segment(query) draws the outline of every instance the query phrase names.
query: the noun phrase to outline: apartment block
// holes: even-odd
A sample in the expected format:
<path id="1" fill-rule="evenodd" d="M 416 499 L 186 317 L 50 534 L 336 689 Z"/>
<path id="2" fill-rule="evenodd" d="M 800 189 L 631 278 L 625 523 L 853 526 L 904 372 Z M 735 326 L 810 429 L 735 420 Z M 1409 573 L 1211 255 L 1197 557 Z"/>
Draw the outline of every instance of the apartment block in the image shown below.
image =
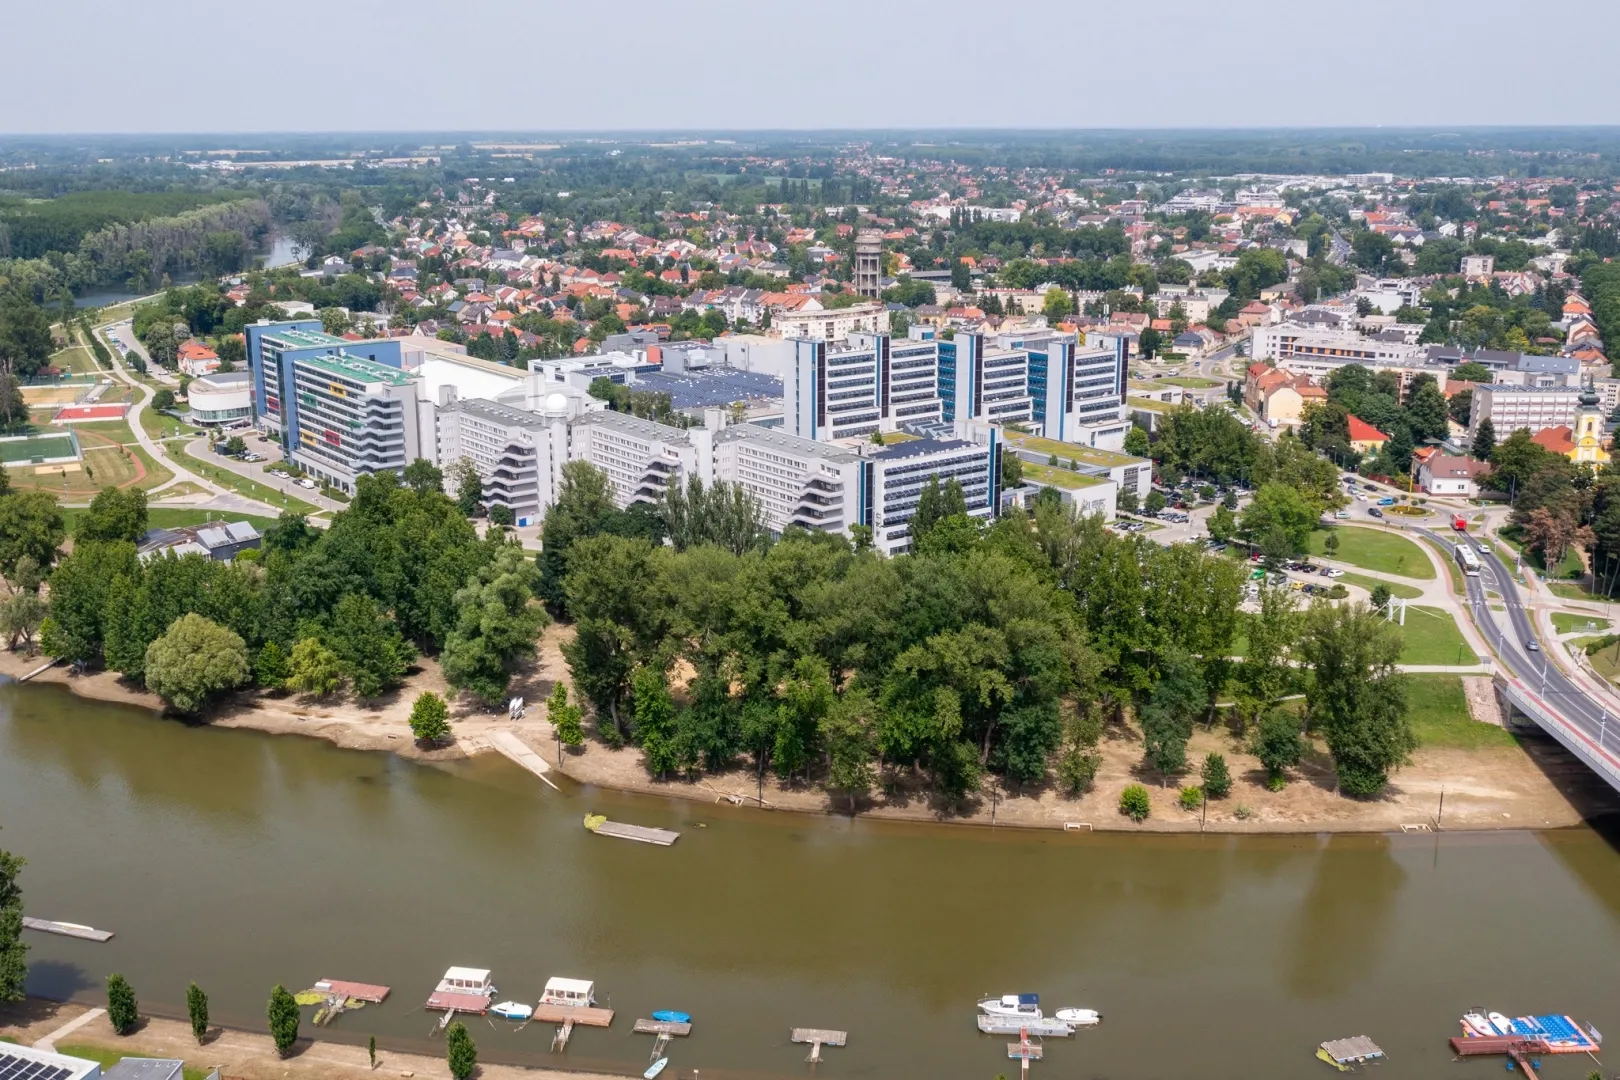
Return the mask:
<path id="1" fill-rule="evenodd" d="M 1540 387 L 1493 384 L 1474 386 L 1472 394 L 1468 429 L 1471 438 L 1485 419 L 1489 418 L 1496 438 L 1501 441 L 1518 429 L 1525 428 L 1533 433 L 1552 427 L 1573 427 L 1582 389 L 1577 386 L 1556 386 Z"/>
<path id="2" fill-rule="evenodd" d="M 794 341 L 794 360 L 783 382 L 783 429 L 790 434 L 819 442 L 898 431 L 902 424 L 938 422 L 943 410 L 938 391 L 939 343 L 919 338 L 894 339 L 885 334 L 855 333 L 842 343 L 804 339 Z"/>
<path id="3" fill-rule="evenodd" d="M 1028 350 L 1012 346 L 1009 339 L 987 339 L 984 335 L 963 333 L 951 341 L 940 341 L 938 391 L 943 404 L 942 419 L 948 422 L 974 420 L 1005 424 L 1014 423 L 1028 424 L 1035 421 L 1033 397 L 1030 392 L 1030 359 Z"/>
<path id="4" fill-rule="evenodd" d="M 291 360 L 291 397 L 282 434 L 284 446 L 290 446 L 290 456 L 301 468 L 342 491 L 351 492 L 360 475 L 389 471 L 398 472 L 423 453 L 416 423 L 418 378 L 393 367 L 341 351 L 336 353 L 301 356 Z"/>
<path id="5" fill-rule="evenodd" d="M 890 327 L 889 313 L 885 305 L 879 302 L 862 302 L 843 308 L 775 312 L 772 317 L 771 331 L 785 338 L 807 338 L 833 342 L 842 342 L 852 333 L 887 334 Z"/>

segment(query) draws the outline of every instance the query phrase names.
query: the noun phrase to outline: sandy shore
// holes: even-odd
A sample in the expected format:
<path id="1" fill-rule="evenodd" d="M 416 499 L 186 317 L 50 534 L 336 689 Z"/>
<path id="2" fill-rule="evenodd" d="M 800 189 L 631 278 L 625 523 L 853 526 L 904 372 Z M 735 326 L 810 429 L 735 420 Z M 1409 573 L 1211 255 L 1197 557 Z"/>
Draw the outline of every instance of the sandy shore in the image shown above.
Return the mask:
<path id="1" fill-rule="evenodd" d="M 1325 751 L 1318 745 L 1281 792 L 1268 791 L 1258 762 L 1222 728 L 1196 730 L 1187 755 L 1195 765 L 1210 751 L 1224 753 L 1234 782 L 1231 795 L 1192 812 L 1179 808 L 1176 791 L 1142 768 L 1140 739 L 1131 730 L 1111 730 L 1100 746 L 1104 759 L 1092 791 L 1076 799 L 1050 789 L 1022 792 L 988 789 L 960 806 L 941 806 L 912 778 L 900 777 L 892 787 L 859 804 L 860 814 L 885 819 L 1031 827 L 1167 832 L 1384 832 L 1421 824 L 1449 829 L 1563 828 L 1620 808 L 1620 797 L 1558 745 L 1535 730 L 1523 733 L 1520 747 L 1499 746 L 1476 749 L 1426 748 L 1418 751 L 1381 798 L 1363 801 L 1339 796 Z M 372 703 L 346 699 L 317 701 L 281 694 L 243 694 L 213 713 L 211 724 L 318 737 L 348 749 L 382 750 L 417 759 L 442 760 L 490 752 L 489 732 L 509 729 L 569 778 L 583 785 L 700 801 L 762 802 L 768 809 L 819 814 L 849 813 L 846 799 L 835 800 L 814 785 L 786 784 L 768 775 L 762 786 L 748 767 L 695 780 L 656 780 L 646 773 L 639 751 L 590 741 L 579 753 L 560 752 L 543 706 L 555 678 L 567 673 L 558 645 L 567 628 L 551 627 L 542 639 L 536 662 L 512 687 L 531 705 L 520 722 L 465 701 L 452 705 L 453 742 L 425 751 L 411 739 L 407 720 L 413 698 L 425 689 L 447 694 L 437 662 L 424 659 L 402 689 Z M 77 676 L 58 666 L 37 677 L 36 682 L 59 683 L 88 698 L 162 708 L 157 697 L 106 672 Z M 1139 826 L 1117 812 L 1119 793 L 1131 783 L 1144 783 L 1151 793 L 1152 815 Z M 39 666 L 40 660 L 0 651 L 0 673 L 19 675 Z M 1195 772 L 1182 782 L 1198 783 Z"/>
<path id="2" fill-rule="evenodd" d="M 118 1037 L 103 1014 L 59 1040 L 58 1049 L 80 1045 L 110 1050 L 127 1055 L 184 1059 L 188 1065 L 210 1069 L 218 1066 L 223 1076 L 243 1080 L 304 1080 L 402 1078 L 451 1080 L 444 1058 L 397 1052 L 378 1046 L 376 1070 L 370 1069 L 366 1047 L 301 1037 L 289 1058 L 280 1058 L 269 1035 L 213 1028 L 205 1045 L 199 1046 L 187 1022 L 144 1017 L 138 1031 L 126 1037 Z M 32 1000 L 0 1007 L 0 1034 L 31 1045 L 88 1011 L 89 1005 Z M 477 1076 L 482 1080 L 599 1080 L 600 1074 L 481 1063 Z"/>

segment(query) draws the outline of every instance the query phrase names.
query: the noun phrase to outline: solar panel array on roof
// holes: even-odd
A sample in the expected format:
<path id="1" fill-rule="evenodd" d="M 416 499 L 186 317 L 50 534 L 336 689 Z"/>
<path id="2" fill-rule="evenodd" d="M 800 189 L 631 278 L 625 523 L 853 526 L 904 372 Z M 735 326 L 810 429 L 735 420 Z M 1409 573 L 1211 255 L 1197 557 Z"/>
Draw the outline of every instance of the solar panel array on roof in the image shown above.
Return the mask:
<path id="1" fill-rule="evenodd" d="M 65 1080 L 73 1074 L 69 1069 L 8 1053 L 0 1052 L 0 1080 Z"/>

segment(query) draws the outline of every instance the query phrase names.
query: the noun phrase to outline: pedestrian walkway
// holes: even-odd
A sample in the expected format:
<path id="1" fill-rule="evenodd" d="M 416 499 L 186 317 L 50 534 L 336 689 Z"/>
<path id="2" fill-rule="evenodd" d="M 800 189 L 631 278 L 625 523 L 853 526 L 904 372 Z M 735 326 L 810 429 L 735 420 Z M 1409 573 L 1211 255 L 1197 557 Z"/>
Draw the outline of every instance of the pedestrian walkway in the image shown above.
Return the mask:
<path id="1" fill-rule="evenodd" d="M 106 1013 L 106 1009 L 98 1008 L 93 1008 L 82 1015 L 60 1027 L 34 1043 L 35 1048 L 54 1052 L 58 1040 L 62 1039 L 92 1022 Z"/>

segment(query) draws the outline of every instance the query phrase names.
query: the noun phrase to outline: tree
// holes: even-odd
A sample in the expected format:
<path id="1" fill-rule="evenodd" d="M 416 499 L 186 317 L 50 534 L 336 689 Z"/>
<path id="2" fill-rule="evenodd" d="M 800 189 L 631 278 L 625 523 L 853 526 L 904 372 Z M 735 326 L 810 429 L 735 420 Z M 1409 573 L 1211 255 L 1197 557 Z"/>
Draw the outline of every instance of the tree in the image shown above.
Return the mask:
<path id="1" fill-rule="evenodd" d="M 675 483 L 668 486 L 659 509 L 668 536 L 677 553 L 701 544 L 712 544 L 738 555 L 763 546 L 766 540 L 762 504 L 744 485 L 721 481 L 706 486 L 700 476 L 692 475 L 685 485 Z"/>
<path id="2" fill-rule="evenodd" d="M 279 1056 L 285 1058 L 296 1043 L 301 1019 L 300 1009 L 293 995 L 280 983 L 273 988 L 269 1001 L 267 1013 L 270 1033 Z"/>
<path id="3" fill-rule="evenodd" d="M 66 535 L 65 522 L 55 496 L 41 491 L 23 491 L 0 495 L 0 572 L 9 580 L 14 576 L 19 560 L 31 557 L 39 568 L 48 569 L 55 564 L 58 549 Z"/>
<path id="4" fill-rule="evenodd" d="M 138 1023 L 138 1005 L 134 989 L 122 974 L 114 973 L 108 976 L 106 984 L 108 1001 L 107 1010 L 109 1023 L 117 1035 L 126 1036 L 132 1032 Z"/>
<path id="5" fill-rule="evenodd" d="M 209 1012 L 207 994 L 192 980 L 187 991 L 187 1001 L 188 1015 L 193 1033 L 199 1045 L 203 1044 L 209 1025 Z"/>
<path id="6" fill-rule="evenodd" d="M 1274 790 L 1280 789 L 1285 781 L 1286 770 L 1298 764 L 1303 754 L 1304 747 L 1300 719 L 1284 708 L 1274 708 L 1266 713 L 1255 730 L 1252 751 L 1266 770 L 1269 784 Z"/>
<path id="7" fill-rule="evenodd" d="M 1140 823 L 1150 817 L 1151 807 L 1150 796 L 1146 787 L 1140 784 L 1131 784 L 1121 791 L 1119 803 L 1120 812 L 1129 817 L 1136 823 Z"/>
<path id="8" fill-rule="evenodd" d="M 1183 650 L 1171 647 L 1160 659 L 1158 679 L 1148 703 L 1139 710 L 1146 757 L 1155 770 L 1165 777 L 1178 773 L 1186 766 L 1186 745 L 1191 737 L 1193 720 L 1208 699 L 1201 667 L 1195 658 Z"/>
<path id="9" fill-rule="evenodd" d="M 75 542 L 127 540 L 138 543 L 148 530 L 147 494 L 145 490 L 137 488 L 122 489 L 107 486 L 93 498 L 86 514 L 75 526 Z"/>
<path id="10" fill-rule="evenodd" d="M 871 789 L 876 779 L 874 763 L 877 746 L 872 723 L 876 706 L 863 691 L 855 690 L 836 700 L 820 723 L 818 735 L 828 757 L 827 789 L 842 792 L 848 797 L 850 814 L 854 815 L 858 803 Z"/>
<path id="11" fill-rule="evenodd" d="M 490 505 L 488 512 L 488 517 L 491 525 L 501 527 L 511 527 L 515 521 L 515 515 L 511 507 L 504 504 Z"/>
<path id="12" fill-rule="evenodd" d="M 579 460 L 563 464 L 556 499 L 546 511 L 542 527 L 542 551 L 537 560 L 540 572 L 537 592 L 552 611 L 562 615 L 568 611 L 564 583 L 567 572 L 569 551 L 574 543 L 607 532 L 608 524 L 618 512 L 614 504 L 607 475 L 587 461 Z"/>
<path id="13" fill-rule="evenodd" d="M 7 851 L 0 849 L 0 1002 L 25 1000 L 26 956 L 29 946 L 21 939 L 23 908 L 21 890 L 17 880 L 26 860 Z"/>
<path id="14" fill-rule="evenodd" d="M 1477 461 L 1491 461 L 1496 445 L 1494 426 L 1489 416 L 1482 418 L 1476 429 L 1471 448 L 1471 454 Z"/>
<path id="15" fill-rule="evenodd" d="M 1577 523 L 1568 515 L 1540 506 L 1530 511 L 1523 526 L 1523 536 L 1526 547 L 1542 553 L 1544 567 L 1555 567 L 1562 561 L 1578 532 Z"/>
<path id="16" fill-rule="evenodd" d="M 1055 322 L 1073 314 L 1074 310 L 1073 300 L 1068 292 L 1060 288 L 1053 287 L 1046 292 L 1043 303 L 1042 312 L 1048 319 Z"/>
<path id="17" fill-rule="evenodd" d="M 1449 435 L 1449 419 L 1446 400 L 1434 379 L 1426 378 L 1411 393 L 1406 408 L 1412 438 L 1417 443 L 1428 439 L 1443 440 Z"/>
<path id="18" fill-rule="evenodd" d="M 1519 428 L 1494 448 L 1490 457 L 1492 468 L 1484 480 L 1492 489 L 1515 496 L 1536 474 L 1553 465 L 1562 455 L 1555 455 L 1533 440 L 1531 433 L 1527 428 Z"/>
<path id="19" fill-rule="evenodd" d="M 1009 447 L 1003 446 L 1000 452 L 1001 476 L 1001 484 L 1004 489 L 1015 488 L 1022 484 L 1023 476 L 1023 461 L 1021 456 Z"/>
<path id="20" fill-rule="evenodd" d="M 415 739 L 420 743 L 434 745 L 450 735 L 448 706 L 441 697 L 430 691 L 424 691 L 415 699 L 409 718 L 409 725 Z"/>
<path id="21" fill-rule="evenodd" d="M 1298 489 L 1279 482 L 1270 482 L 1262 485 L 1249 506 L 1244 509 L 1240 522 L 1242 532 L 1265 548 L 1269 545 L 1279 545 L 1284 555 L 1301 555 L 1307 553 L 1310 533 L 1318 523 L 1320 512 Z"/>
<path id="22" fill-rule="evenodd" d="M 644 540 L 601 535 L 578 542 L 570 556 L 570 570 L 565 581 L 567 606 L 575 618 L 575 636 L 561 646 L 572 675 L 574 688 L 589 701 L 598 719 L 598 731 L 618 739 L 624 732 L 620 710 L 629 694 L 636 667 L 650 661 L 664 640 L 670 617 L 666 576 L 669 552 Z M 601 720 L 608 719 L 612 725 L 604 731 Z"/>
<path id="23" fill-rule="evenodd" d="M 1246 625 L 1249 648 L 1237 672 L 1238 698 L 1242 715 L 1251 720 L 1283 695 L 1293 676 L 1292 651 L 1297 643 L 1301 618 L 1295 593 L 1288 588 L 1262 585 L 1259 592 L 1259 611 L 1247 618 Z"/>
<path id="24" fill-rule="evenodd" d="M 245 642 L 238 634 L 198 614 L 190 613 L 175 620 L 166 632 L 148 647 L 145 657 L 145 680 L 148 688 L 159 695 L 173 708 L 183 713 L 195 713 L 214 695 L 241 685 L 249 680 L 250 673 Z"/>
<path id="25" fill-rule="evenodd" d="M 51 574 L 49 612 L 41 628 L 42 646 L 48 654 L 80 665 L 100 659 L 108 625 L 125 614 L 132 583 L 142 575 L 134 544 L 86 542 L 75 544 L 75 550 Z M 115 594 L 123 599 L 123 608 L 108 602 Z"/>
<path id="26" fill-rule="evenodd" d="M 54 347 L 50 327 L 50 320 L 44 311 L 19 289 L 11 289 L 0 297 L 0 368 L 21 378 L 32 376 L 48 363 Z"/>
<path id="27" fill-rule="evenodd" d="M 1491 371 L 1482 364 L 1476 361 L 1469 361 L 1458 365 L 1452 370 L 1448 381 L 1452 380 L 1479 383 L 1489 383 L 1494 380 Z"/>
<path id="28" fill-rule="evenodd" d="M 1324 553 L 1330 559 L 1334 558 L 1340 546 L 1340 540 L 1336 529 L 1329 529 L 1323 541 Z"/>
<path id="29" fill-rule="evenodd" d="M 532 603 L 533 570 L 525 561 L 522 550 L 512 542 L 503 543 L 492 560 L 468 578 L 466 585 L 453 596 L 456 623 L 446 638 L 440 661 L 447 683 L 456 690 L 467 690 L 491 705 L 503 702 L 514 670 L 524 658 L 532 656 L 538 632 L 549 622 L 544 609 Z"/>
<path id="30" fill-rule="evenodd" d="M 554 726 L 558 740 L 563 745 L 573 749 L 584 744 L 584 734 L 579 707 L 568 702 L 568 685 L 560 680 L 555 683 L 547 704 L 547 717 Z"/>
<path id="31" fill-rule="evenodd" d="M 239 458 L 247 452 L 245 440 L 239 435 L 233 435 L 224 442 L 223 453 L 227 456 Z"/>
<path id="32" fill-rule="evenodd" d="M 1139 457 L 1147 457 L 1150 452 L 1150 439 L 1147 431 L 1133 424 L 1125 433 L 1123 449 L 1125 453 Z"/>
<path id="33" fill-rule="evenodd" d="M 1404 645 L 1401 633 L 1378 613 L 1365 605 L 1334 606 L 1318 601 L 1308 612 L 1300 645 L 1302 656 L 1312 671 L 1306 697 L 1312 726 L 1324 732 L 1342 790 L 1355 798 L 1377 795 L 1387 784 L 1389 771 L 1403 763 L 1417 744 L 1407 714 L 1405 679 L 1396 668 Z"/>
<path id="34" fill-rule="evenodd" d="M 404 468 L 402 477 L 406 485 L 419 494 L 426 494 L 430 492 L 439 492 L 443 490 L 444 473 L 430 461 L 424 458 L 417 458 Z"/>
<path id="35" fill-rule="evenodd" d="M 327 647 L 317 637 L 308 637 L 295 642 L 287 663 L 288 673 L 284 681 L 287 689 L 319 698 L 326 697 L 337 691 L 342 684 L 343 666 L 337 654 Z"/>
<path id="36" fill-rule="evenodd" d="M 454 1080 L 469 1080 L 477 1066 L 477 1052 L 475 1044 L 463 1023 L 455 1022 L 447 1030 L 447 1065 Z"/>
<path id="37" fill-rule="evenodd" d="M 661 779 L 678 764 L 674 741 L 676 709 L 669 691 L 665 671 L 653 665 L 645 665 L 636 672 L 633 681 L 633 698 L 634 712 L 633 735 L 643 750 L 644 764 L 649 773 Z"/>
<path id="38" fill-rule="evenodd" d="M 374 698 L 400 685 L 415 651 L 403 640 L 395 621 L 382 616 L 374 599 L 355 593 L 349 593 L 340 600 L 332 612 L 330 629 L 326 636 L 329 647 L 337 656 L 354 692 L 363 698 Z"/>
<path id="39" fill-rule="evenodd" d="M 1144 504 L 1145 513 L 1149 516 L 1155 516 L 1167 506 L 1167 498 L 1159 491 L 1154 489 L 1149 491 Z"/>
<path id="40" fill-rule="evenodd" d="M 374 1034 L 368 1036 L 368 1057 L 370 1068 L 375 1071 L 376 1065 L 376 1039 Z"/>
<path id="41" fill-rule="evenodd" d="M 32 655 L 34 635 L 39 631 L 46 617 L 47 609 L 45 602 L 36 591 L 20 590 L 0 600 L 0 636 L 5 637 L 7 650 L 16 650 L 20 644 Z"/>
<path id="42" fill-rule="evenodd" d="M 1145 359 L 1151 359 L 1161 347 L 1162 336 L 1159 331 L 1151 327 L 1146 327 L 1140 333 L 1138 339 L 1138 351 L 1140 356 Z"/>
<path id="43" fill-rule="evenodd" d="M 1202 789 L 1210 799 L 1223 799 L 1229 794 L 1231 786 L 1231 777 L 1224 757 L 1221 753 L 1212 752 L 1206 755 L 1201 771 Z"/>
<path id="44" fill-rule="evenodd" d="M 1211 539 L 1218 543 L 1226 543 L 1235 535 L 1237 528 L 1237 516 L 1224 505 L 1219 505 L 1207 520 L 1207 527 Z"/>
<path id="45" fill-rule="evenodd" d="M 481 506 L 483 497 L 483 482 L 476 466 L 469 458 L 462 457 L 452 464 L 448 473 L 448 479 L 454 491 L 458 508 L 463 516 L 470 517 L 477 515 Z"/>

